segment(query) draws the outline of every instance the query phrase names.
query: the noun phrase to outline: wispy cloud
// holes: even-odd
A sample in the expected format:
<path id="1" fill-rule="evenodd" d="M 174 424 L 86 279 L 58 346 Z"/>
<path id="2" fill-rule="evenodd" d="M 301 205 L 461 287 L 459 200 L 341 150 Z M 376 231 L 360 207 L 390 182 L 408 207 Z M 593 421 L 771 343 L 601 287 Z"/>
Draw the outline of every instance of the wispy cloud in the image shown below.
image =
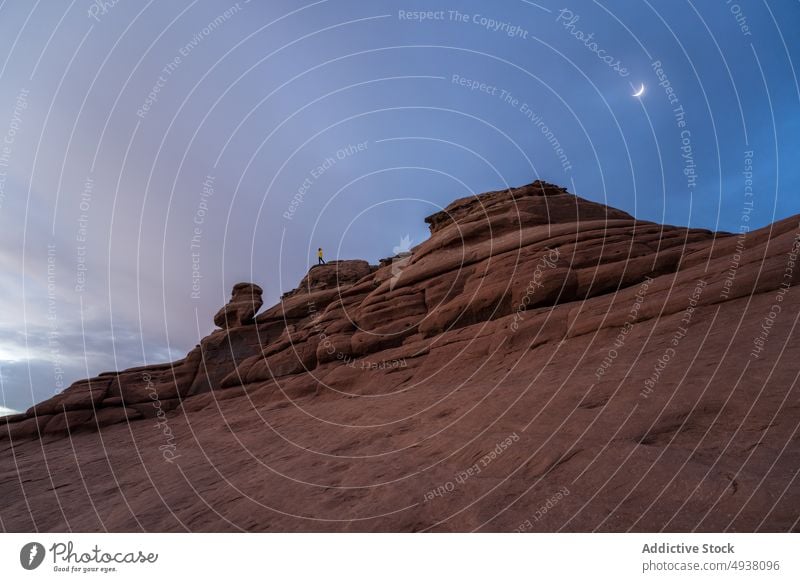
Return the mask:
<path id="1" fill-rule="evenodd" d="M 0 406 L 0 417 L 15 414 L 17 414 L 19 411 L 4 407 Z"/>

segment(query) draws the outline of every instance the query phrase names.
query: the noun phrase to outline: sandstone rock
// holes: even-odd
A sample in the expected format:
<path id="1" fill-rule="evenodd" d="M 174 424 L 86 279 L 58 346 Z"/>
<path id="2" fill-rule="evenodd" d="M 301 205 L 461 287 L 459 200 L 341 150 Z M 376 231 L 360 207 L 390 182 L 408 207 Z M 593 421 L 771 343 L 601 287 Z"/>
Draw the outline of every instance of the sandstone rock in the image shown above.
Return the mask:
<path id="1" fill-rule="evenodd" d="M 3 427 L 0 427 L 0 438 L 8 438 L 13 441 L 18 440 L 26 440 L 37 437 L 44 432 L 46 426 L 53 417 L 53 415 L 40 415 L 32 417 L 28 417 L 23 420 L 10 423 Z"/>
<path id="2" fill-rule="evenodd" d="M 152 374 L 139 372 L 129 373 L 125 372 L 119 374 L 110 387 L 108 393 L 111 398 L 120 398 L 120 402 L 128 406 L 139 403 L 147 403 L 157 400 L 171 399 L 178 397 L 180 387 L 172 380 L 172 376 L 167 372 L 156 372 Z"/>
<path id="3" fill-rule="evenodd" d="M 8 423 L 13 423 L 18 422 L 23 420 L 27 417 L 26 413 L 16 413 L 18 414 L 13 414 L 0 417 L 0 427 Z M 0 428 L 0 431 L 2 431 L 2 428 Z"/>
<path id="4" fill-rule="evenodd" d="M 65 397 L 61 402 L 62 406 L 67 410 L 91 409 L 99 405 L 108 392 L 111 382 L 111 378 L 79 384 L 74 384 L 64 392 Z"/>
<path id="5" fill-rule="evenodd" d="M 299 294 L 309 294 L 317 291 L 332 290 L 341 291 L 371 274 L 377 268 L 370 265 L 366 260 L 338 260 L 329 262 L 323 265 L 313 265 L 295 290 L 285 293 L 281 298 L 285 300 Z"/>
<path id="6" fill-rule="evenodd" d="M 590 217 L 631 218 L 627 213 L 569 195 L 567 189 L 542 181 L 537 180 L 530 185 L 472 196 L 454 201 L 442 211 L 428 217 L 424 220 L 430 225 L 431 234 L 435 234 L 446 227 L 465 222 L 482 221 L 492 222 L 498 217 L 511 219 L 506 223 L 512 228 L 518 228 L 524 224 L 532 224 L 532 220 L 540 223 L 574 221 L 580 214 L 585 219 Z M 582 213 L 576 212 L 580 205 Z M 524 217 L 525 221 L 515 219 Z"/>
<path id="7" fill-rule="evenodd" d="M 252 324 L 254 316 L 260 309 L 263 303 L 262 298 L 263 289 L 259 286 L 251 283 L 238 283 L 233 288 L 231 300 L 222 308 L 217 313 L 214 317 L 214 323 L 219 327 L 225 329 Z"/>
<path id="8" fill-rule="evenodd" d="M 52 415 L 63 410 L 63 403 L 66 397 L 64 393 L 56 395 L 49 399 L 42 402 L 38 403 L 31 407 L 24 413 L 26 418 L 29 418 L 37 415 L 42 416 Z"/>
<path id="9" fill-rule="evenodd" d="M 176 408 L 181 404 L 181 400 L 178 398 L 173 398 L 155 401 L 130 404 L 129 407 L 137 412 L 141 417 L 148 418 L 152 418 L 168 412 Z"/>
<path id="10" fill-rule="evenodd" d="M 44 429 L 44 434 L 66 434 L 71 433 L 80 427 L 84 426 L 89 420 L 93 418 L 93 412 L 90 410 L 69 410 L 54 415 L 52 419 L 46 425 Z"/>

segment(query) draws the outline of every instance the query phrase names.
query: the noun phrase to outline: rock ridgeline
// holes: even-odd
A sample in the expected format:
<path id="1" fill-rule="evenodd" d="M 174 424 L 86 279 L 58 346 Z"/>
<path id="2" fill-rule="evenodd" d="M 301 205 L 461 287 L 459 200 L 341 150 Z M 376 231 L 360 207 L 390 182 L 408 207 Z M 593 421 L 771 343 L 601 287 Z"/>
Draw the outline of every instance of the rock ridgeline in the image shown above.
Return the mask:
<path id="1" fill-rule="evenodd" d="M 12 531 L 343 531 L 632 531 L 796 531 L 800 518 L 797 378 L 800 362 L 790 351 L 797 341 L 800 216 L 739 235 L 655 224 L 574 195 L 541 180 L 529 185 L 460 199 L 428 218 L 430 239 L 375 266 L 363 261 L 337 261 L 315 267 L 276 305 L 261 311 L 261 287 L 248 283 L 235 285 L 230 302 L 213 317 L 218 328 L 178 362 L 107 373 L 80 382 L 20 415 L 0 419 L 0 465 L 8 469 L 0 484 L 0 524 Z"/>
<path id="2" fill-rule="evenodd" d="M 575 318 L 566 311 L 555 320 L 540 309 L 587 300 L 635 286 L 645 279 L 688 270 L 731 251 L 733 240 L 728 234 L 661 225 L 637 220 L 624 212 L 574 196 L 561 187 L 538 180 L 530 185 L 456 200 L 444 210 L 427 218 L 432 237 L 402 257 L 402 269 L 393 268 L 391 257 L 376 267 L 362 260 L 345 260 L 312 267 L 297 288 L 283 295 L 281 302 L 260 314 L 262 289 L 256 283 L 235 284 L 231 299 L 213 318 L 218 328 L 180 361 L 100 374 L 94 378 L 76 382 L 60 394 L 19 414 L 1 418 L 0 438 L 18 439 L 70 433 L 148 417 L 183 406 L 186 410 L 205 406 L 211 399 L 199 399 L 205 392 L 220 391 L 215 399 L 236 396 L 244 388 L 265 388 L 280 382 L 286 395 L 297 397 L 319 392 L 319 371 L 337 360 L 425 358 L 434 342 L 442 349 L 458 329 L 492 321 L 512 320 L 523 311 L 534 311 L 544 327 L 537 329 L 537 342 L 541 343 L 620 324 L 620 316 Z M 727 296 L 732 298 L 779 284 L 779 273 L 768 270 L 757 276 L 743 271 Z M 794 224 L 791 219 L 754 233 L 751 242 L 762 244 L 789 231 Z M 356 392 L 364 390 L 361 380 L 340 373 L 325 384 Z M 384 385 L 388 391 L 408 378 L 397 374 Z M 675 301 L 661 315 L 677 311 L 681 306 Z M 742 259 L 758 260 L 756 248 Z M 719 288 L 724 283 L 720 276 L 708 285 Z M 705 297 L 718 297 L 720 293 L 704 293 Z"/>

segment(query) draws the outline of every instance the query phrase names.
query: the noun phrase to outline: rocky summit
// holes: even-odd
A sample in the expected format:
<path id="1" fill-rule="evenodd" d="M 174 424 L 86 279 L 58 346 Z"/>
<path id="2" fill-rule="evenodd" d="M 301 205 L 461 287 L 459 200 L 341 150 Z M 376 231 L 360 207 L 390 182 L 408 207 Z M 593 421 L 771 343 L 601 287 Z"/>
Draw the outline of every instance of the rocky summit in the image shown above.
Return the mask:
<path id="1" fill-rule="evenodd" d="M 212 318 L 218 327 L 181 361 L 99 374 L 22 413 L 0 419 L 0 528 L 16 531 L 797 531 L 800 514 L 799 358 L 797 320 L 800 309 L 800 216 L 740 235 L 654 224 L 539 181 L 529 185 L 460 199 L 429 218 L 430 239 L 376 266 L 356 259 L 314 266 L 296 289 L 262 312 L 261 288 L 251 282 L 235 285 L 230 302 Z"/>

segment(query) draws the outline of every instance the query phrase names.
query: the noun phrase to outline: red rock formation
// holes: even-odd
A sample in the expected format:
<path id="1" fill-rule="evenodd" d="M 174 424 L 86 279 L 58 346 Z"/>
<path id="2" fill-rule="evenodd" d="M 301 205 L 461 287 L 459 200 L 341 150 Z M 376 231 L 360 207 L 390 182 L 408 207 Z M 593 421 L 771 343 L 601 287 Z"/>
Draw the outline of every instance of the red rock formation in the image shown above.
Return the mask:
<path id="1" fill-rule="evenodd" d="M 378 268 L 363 261 L 340 261 L 312 268 L 296 290 L 259 315 L 261 288 L 240 283 L 214 321 L 221 327 L 179 362 L 104 374 L 81 382 L 21 415 L 0 419 L 0 456 L 7 475 L 0 485 L 0 523 L 9 531 L 70 530 L 463 531 L 792 530 L 800 515 L 797 373 L 800 362 L 788 354 L 797 335 L 800 223 L 797 216 L 748 234 L 744 240 L 727 234 L 648 223 L 543 182 L 462 199 L 427 219 L 432 237 L 405 255 L 383 260 Z"/>

